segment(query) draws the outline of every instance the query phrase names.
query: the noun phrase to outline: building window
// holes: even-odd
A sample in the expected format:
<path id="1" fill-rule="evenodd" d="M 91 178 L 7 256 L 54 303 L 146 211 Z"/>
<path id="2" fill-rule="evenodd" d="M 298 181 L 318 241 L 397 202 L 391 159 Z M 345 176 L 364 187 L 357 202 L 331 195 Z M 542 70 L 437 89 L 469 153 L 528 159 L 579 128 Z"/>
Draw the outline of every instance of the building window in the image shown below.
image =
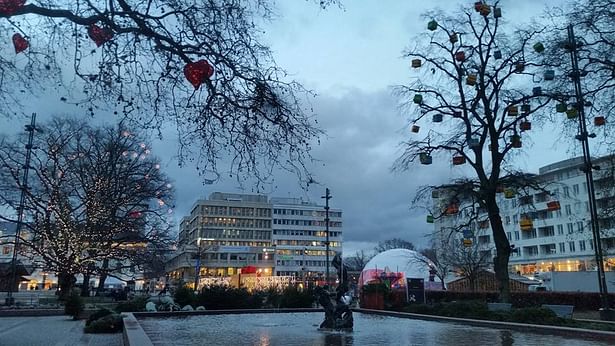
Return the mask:
<path id="1" fill-rule="evenodd" d="M 569 241 L 568 243 L 570 252 L 575 252 L 575 242 L 573 241 Z"/>
<path id="2" fill-rule="evenodd" d="M 565 205 L 566 216 L 568 216 L 572 215 L 571 206 L 569 205 Z"/>
<path id="3" fill-rule="evenodd" d="M 573 193 L 574 195 L 578 195 L 579 193 L 579 186 L 578 184 L 574 184 L 573 187 Z"/>
<path id="4" fill-rule="evenodd" d="M 505 223 L 506 225 L 510 224 L 510 216 L 505 216 Z"/>
<path id="5" fill-rule="evenodd" d="M 560 253 L 564 253 L 566 252 L 565 249 L 565 244 L 566 243 L 562 242 L 560 243 L 559 244 L 559 251 Z"/>
<path id="6" fill-rule="evenodd" d="M 565 197 L 570 197 L 570 193 L 569 188 L 568 186 L 564 186 L 563 189 L 564 198 Z"/>
<path id="7" fill-rule="evenodd" d="M 564 234 L 563 225 L 559 224 L 561 225 L 557 225 L 557 233 L 558 235 L 562 235 Z"/>
<path id="8" fill-rule="evenodd" d="M 515 231 L 514 234 L 515 240 L 519 240 L 520 238 L 520 236 L 519 231 Z"/>
<path id="9" fill-rule="evenodd" d="M 518 223 L 518 217 L 515 213 L 515 215 L 513 215 L 513 223 L 516 224 Z"/>
<path id="10" fill-rule="evenodd" d="M 507 239 L 510 241 L 512 237 L 511 236 L 511 232 L 507 232 L 506 235 L 507 233 Z"/>
<path id="11" fill-rule="evenodd" d="M 580 251 L 586 251 L 586 247 L 585 240 L 579 240 L 579 247 Z"/>
<path id="12" fill-rule="evenodd" d="M 578 221 L 580 222 L 577 222 L 577 231 L 579 232 L 583 232 L 584 230 L 584 223 L 582 221 Z"/>
<path id="13" fill-rule="evenodd" d="M 568 234 L 572 234 L 574 232 L 574 228 L 572 223 L 567 223 L 567 228 Z"/>

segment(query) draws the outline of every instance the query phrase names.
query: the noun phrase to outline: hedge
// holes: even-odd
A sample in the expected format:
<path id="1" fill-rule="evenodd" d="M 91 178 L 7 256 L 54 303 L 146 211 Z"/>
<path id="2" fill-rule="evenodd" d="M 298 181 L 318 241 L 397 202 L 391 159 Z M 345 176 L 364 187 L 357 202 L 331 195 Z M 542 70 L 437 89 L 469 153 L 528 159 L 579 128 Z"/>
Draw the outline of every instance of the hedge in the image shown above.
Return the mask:
<path id="1" fill-rule="evenodd" d="M 511 303 L 513 307 L 518 308 L 537 307 L 546 304 L 574 305 L 576 310 L 597 310 L 602 307 L 599 293 L 585 292 L 548 292 L 511 292 Z M 498 292 L 468 292 L 446 291 L 426 291 L 426 299 L 428 303 L 433 303 L 470 300 L 489 302 L 498 302 Z M 609 299 L 612 308 L 615 301 L 615 294 L 609 294 Z"/>

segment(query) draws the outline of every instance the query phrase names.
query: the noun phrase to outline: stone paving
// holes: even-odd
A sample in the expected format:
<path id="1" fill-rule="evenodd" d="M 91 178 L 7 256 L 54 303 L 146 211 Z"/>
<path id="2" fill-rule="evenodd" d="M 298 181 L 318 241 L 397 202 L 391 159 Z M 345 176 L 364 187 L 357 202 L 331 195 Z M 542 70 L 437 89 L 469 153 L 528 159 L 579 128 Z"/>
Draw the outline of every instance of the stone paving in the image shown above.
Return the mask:
<path id="1" fill-rule="evenodd" d="M 83 331 L 85 320 L 75 321 L 66 316 L 42 316 L 40 317 L 0 317 L 0 346 L 40 346 L 62 346 L 66 345 L 93 346 L 122 346 L 122 333 L 110 334 L 85 334 Z"/>

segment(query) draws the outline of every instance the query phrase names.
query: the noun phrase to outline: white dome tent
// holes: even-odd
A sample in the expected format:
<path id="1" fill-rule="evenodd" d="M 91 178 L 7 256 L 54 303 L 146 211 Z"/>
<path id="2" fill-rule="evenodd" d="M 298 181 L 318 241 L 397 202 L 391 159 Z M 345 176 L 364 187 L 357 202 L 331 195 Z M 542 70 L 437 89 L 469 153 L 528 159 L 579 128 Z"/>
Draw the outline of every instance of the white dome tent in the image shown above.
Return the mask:
<path id="1" fill-rule="evenodd" d="M 359 287 L 371 282 L 378 281 L 381 276 L 394 276 L 396 273 L 400 280 L 395 280 L 405 285 L 406 278 L 420 278 L 424 279 L 426 289 L 441 289 L 441 281 L 436 277 L 434 282 L 430 284 L 430 268 L 428 259 L 416 251 L 405 249 L 392 249 L 380 253 L 370 260 L 363 269 L 359 281 Z"/>

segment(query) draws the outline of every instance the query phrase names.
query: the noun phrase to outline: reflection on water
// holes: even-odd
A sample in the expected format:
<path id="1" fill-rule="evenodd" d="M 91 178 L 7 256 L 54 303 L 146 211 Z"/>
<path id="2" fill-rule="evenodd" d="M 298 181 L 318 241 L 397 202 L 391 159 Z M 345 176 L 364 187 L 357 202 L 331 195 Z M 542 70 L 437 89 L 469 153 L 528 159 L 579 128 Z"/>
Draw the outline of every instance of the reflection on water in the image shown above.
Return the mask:
<path id="1" fill-rule="evenodd" d="M 139 321 L 155 345 L 213 345 L 234 346 L 247 345 L 270 346 L 282 345 L 286 346 L 356 345 L 456 345 L 463 346 L 488 345 L 517 346 L 534 345 L 544 346 L 609 345 L 605 342 L 581 340 L 567 337 L 519 332 L 458 324 L 416 320 L 354 313 L 354 332 L 318 332 L 317 328 L 323 317 L 323 313 L 280 313 L 270 314 L 206 315 L 175 318 L 147 318 Z"/>

